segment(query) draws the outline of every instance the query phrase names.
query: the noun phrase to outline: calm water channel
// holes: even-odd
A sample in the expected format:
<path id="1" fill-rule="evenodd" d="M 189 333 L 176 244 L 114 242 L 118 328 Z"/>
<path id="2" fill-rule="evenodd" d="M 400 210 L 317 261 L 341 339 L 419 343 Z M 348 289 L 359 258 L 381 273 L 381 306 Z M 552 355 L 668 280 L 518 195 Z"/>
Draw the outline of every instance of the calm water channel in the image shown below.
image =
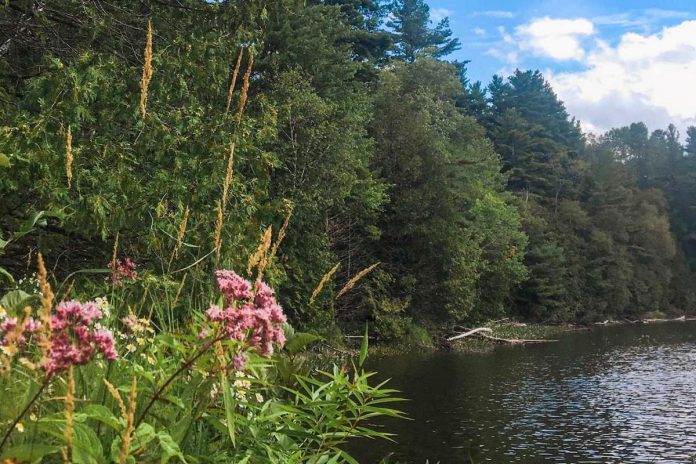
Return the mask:
<path id="1" fill-rule="evenodd" d="M 410 401 L 401 406 L 413 420 L 386 423 L 387 429 L 398 434 L 398 444 L 375 442 L 358 443 L 353 450 L 361 463 L 373 463 L 391 452 L 399 462 L 426 463 L 514 462 L 519 463 L 563 462 L 574 463 L 685 463 L 696 453 L 696 322 L 670 322 L 645 325 L 614 326 L 566 334 L 559 342 L 521 347 L 505 346 L 486 354 L 441 353 L 419 356 L 412 355 L 373 360 L 370 368 L 380 371 L 380 378 L 392 378 L 391 386 L 400 389 Z"/>

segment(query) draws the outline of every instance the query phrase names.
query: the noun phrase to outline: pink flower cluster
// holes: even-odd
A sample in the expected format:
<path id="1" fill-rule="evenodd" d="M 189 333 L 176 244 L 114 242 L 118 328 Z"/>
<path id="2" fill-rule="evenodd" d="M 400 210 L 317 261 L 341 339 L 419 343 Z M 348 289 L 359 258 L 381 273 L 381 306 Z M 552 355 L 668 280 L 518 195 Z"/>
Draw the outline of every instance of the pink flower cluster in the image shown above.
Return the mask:
<path id="1" fill-rule="evenodd" d="M 29 317 L 24 320 L 21 327 L 18 327 L 19 321 L 13 317 L 7 317 L 0 322 L 0 337 L 3 346 L 21 346 L 25 344 L 28 336 L 37 332 L 41 329 L 41 322 L 33 318 Z"/>
<path id="2" fill-rule="evenodd" d="M 123 262 L 119 259 L 112 260 L 108 265 L 108 268 L 112 270 L 112 274 L 105 279 L 116 286 L 123 286 L 123 279 L 136 280 L 137 274 L 135 270 L 136 264 L 132 261 L 130 257 L 126 257 Z"/>
<path id="3" fill-rule="evenodd" d="M 81 303 L 77 301 L 67 301 L 59 304 L 50 319 L 50 334 L 48 356 L 40 363 L 48 375 L 52 374 L 67 368 L 73 364 L 86 364 L 100 351 L 106 360 L 115 360 L 118 356 L 115 347 L 113 335 L 110 331 L 94 325 L 103 316 L 96 302 Z"/>
<path id="4" fill-rule="evenodd" d="M 266 357 L 271 356 L 274 350 L 273 343 L 282 347 L 285 342 L 285 335 L 283 329 L 278 325 L 286 322 L 286 318 L 281 307 L 275 299 L 273 289 L 259 279 L 256 284 L 255 294 L 250 283 L 232 271 L 220 270 L 215 272 L 217 284 L 226 301 L 226 306 L 223 310 L 213 304 L 205 313 L 209 321 L 221 323 L 224 335 L 230 339 L 244 342 Z M 247 361 L 247 356 L 240 352 L 233 357 L 233 364 L 236 369 L 242 369 Z M 200 335 L 203 338 L 207 337 L 207 331 L 203 330 Z"/>

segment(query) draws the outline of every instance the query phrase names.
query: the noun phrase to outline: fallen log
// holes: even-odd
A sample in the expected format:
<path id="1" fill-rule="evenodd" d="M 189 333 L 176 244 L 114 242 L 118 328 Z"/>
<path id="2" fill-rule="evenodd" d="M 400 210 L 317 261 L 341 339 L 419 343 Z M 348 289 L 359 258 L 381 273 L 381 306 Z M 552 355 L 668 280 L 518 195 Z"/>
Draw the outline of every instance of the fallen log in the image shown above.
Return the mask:
<path id="1" fill-rule="evenodd" d="M 556 342 L 559 340 L 547 339 L 508 339 L 491 336 L 481 333 L 479 333 L 479 336 L 488 339 L 501 343 L 518 344 L 545 343 L 548 342 Z"/>
<path id="2" fill-rule="evenodd" d="M 452 341 L 467 337 L 481 332 L 491 332 L 493 331 L 489 328 L 485 327 L 480 327 L 452 337 L 447 338 L 447 341 Z"/>
<path id="3" fill-rule="evenodd" d="M 458 335 L 450 337 L 446 339 L 449 342 L 475 335 L 494 341 L 501 343 L 518 344 L 538 343 L 555 342 L 558 340 L 540 339 L 509 339 L 492 336 L 487 334 L 492 332 L 491 328 L 483 327 L 479 327 Z"/>

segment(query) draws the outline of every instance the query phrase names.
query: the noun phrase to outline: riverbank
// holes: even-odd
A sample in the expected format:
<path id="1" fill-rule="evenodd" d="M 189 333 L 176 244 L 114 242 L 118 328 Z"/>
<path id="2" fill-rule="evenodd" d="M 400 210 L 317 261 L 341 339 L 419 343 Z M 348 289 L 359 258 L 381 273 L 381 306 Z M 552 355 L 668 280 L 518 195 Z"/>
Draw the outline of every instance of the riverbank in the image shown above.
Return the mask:
<path id="1" fill-rule="evenodd" d="M 505 322 L 494 322 L 481 326 L 491 331 L 474 333 L 470 336 L 447 342 L 446 348 L 459 352 L 484 352 L 489 351 L 502 344 L 548 343 L 552 343 L 565 333 L 580 330 L 587 330 L 587 327 L 567 324 L 561 325 L 529 324 L 525 323 Z"/>
<path id="2" fill-rule="evenodd" d="M 384 427 L 398 436 L 395 443 L 362 442 L 355 447 L 353 455 L 358 462 L 377 462 L 391 452 L 393 462 L 466 464 L 485 462 L 506 462 L 522 464 L 545 462 L 609 462 L 614 463 L 689 462 L 696 451 L 695 394 L 693 387 L 696 375 L 691 367 L 696 359 L 696 322 L 664 321 L 657 323 L 599 326 L 552 335 L 558 342 L 500 348 L 477 354 L 453 352 L 416 353 L 370 360 L 369 369 L 376 371 L 375 382 L 390 379 L 386 386 L 400 390 L 400 396 L 410 400 L 398 405 L 413 421 L 388 421 Z M 542 336 L 540 327 L 507 327 L 493 332 L 500 335 Z"/>
<path id="3" fill-rule="evenodd" d="M 455 332 L 431 334 L 429 337 L 421 336 L 388 341 L 370 340 L 369 356 L 383 357 L 415 353 L 432 353 L 440 351 L 473 352 L 473 353 L 490 351 L 501 344 L 517 341 L 553 342 L 564 333 L 580 330 L 588 330 L 588 327 L 566 324 L 562 325 L 532 324 L 515 322 L 507 321 L 494 321 L 476 326 L 490 329 L 483 334 L 475 334 L 471 336 L 449 342 L 447 338 L 465 332 L 474 328 L 458 327 Z M 360 345 L 359 337 L 346 338 L 346 350 L 358 352 Z"/>
<path id="4" fill-rule="evenodd" d="M 457 327 L 455 331 L 447 334 L 440 333 L 426 337 L 422 335 L 418 337 L 408 337 L 402 340 L 394 341 L 386 341 L 372 340 L 369 351 L 371 356 L 381 357 L 412 353 L 429 353 L 441 351 L 451 351 L 465 353 L 478 353 L 487 352 L 502 344 L 552 343 L 565 334 L 571 332 L 591 330 L 596 327 L 619 325 L 646 324 L 655 324 L 669 322 L 683 322 L 696 320 L 696 318 L 683 316 L 674 318 L 658 317 L 663 314 L 650 314 L 654 316 L 636 320 L 607 320 L 587 325 L 569 324 L 546 324 L 524 323 L 507 320 L 493 321 L 473 327 Z M 360 338 L 347 338 L 347 346 L 350 351 L 359 350 Z M 449 341 L 447 339 L 481 328 L 486 329 L 462 338 Z"/>

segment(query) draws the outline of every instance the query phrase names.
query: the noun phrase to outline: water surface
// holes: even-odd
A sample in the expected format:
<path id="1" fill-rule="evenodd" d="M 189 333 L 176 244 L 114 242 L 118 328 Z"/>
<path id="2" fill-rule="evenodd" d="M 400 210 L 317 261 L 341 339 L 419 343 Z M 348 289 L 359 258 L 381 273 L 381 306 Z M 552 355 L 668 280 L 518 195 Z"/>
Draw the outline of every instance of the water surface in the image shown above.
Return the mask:
<path id="1" fill-rule="evenodd" d="M 696 322 L 663 323 L 606 327 L 563 335 L 559 342 L 540 345 L 502 346 L 486 354 L 437 353 L 428 355 L 409 355 L 373 360 L 370 369 L 378 370 L 380 378 L 392 378 L 390 386 L 400 389 L 410 401 L 400 406 L 413 421 L 390 421 L 384 425 L 398 435 L 396 444 L 369 441 L 356 444 L 353 451 L 361 463 L 377 462 L 391 451 L 400 462 L 426 463 L 468 463 L 472 462 L 521 463 L 559 462 L 576 463 L 689 463 L 696 452 Z"/>

